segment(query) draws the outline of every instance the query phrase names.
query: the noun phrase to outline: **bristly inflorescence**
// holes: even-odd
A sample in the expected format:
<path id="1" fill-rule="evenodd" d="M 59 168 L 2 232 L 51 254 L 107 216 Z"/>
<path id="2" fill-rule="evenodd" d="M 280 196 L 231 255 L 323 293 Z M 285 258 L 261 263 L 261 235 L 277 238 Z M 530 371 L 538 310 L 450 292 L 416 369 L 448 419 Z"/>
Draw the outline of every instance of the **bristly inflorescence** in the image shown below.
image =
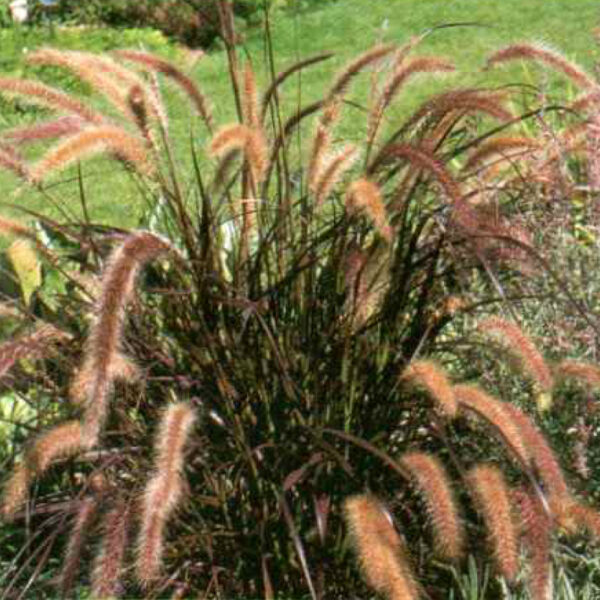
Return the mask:
<path id="1" fill-rule="evenodd" d="M 155 473 L 148 481 L 141 503 L 141 523 L 137 547 L 137 557 L 136 570 L 139 581 L 146 586 L 158 577 L 162 559 L 164 540 L 164 531 L 167 521 L 181 500 L 183 491 L 182 486 L 183 453 L 186 442 L 191 432 L 195 418 L 194 411 L 189 404 L 181 402 L 170 406 L 164 413 L 156 435 L 155 448 Z"/>
<path id="2" fill-rule="evenodd" d="M 169 242 L 162 238 L 148 232 L 140 232 L 131 235 L 114 251 L 110 257 L 102 279 L 100 296 L 97 302 L 94 319 L 87 342 L 87 347 L 83 364 L 78 375 L 77 393 L 82 395 L 78 400 L 86 405 L 83 421 L 83 435 L 87 445 L 92 446 L 96 443 L 106 416 L 108 399 L 113 381 L 117 373 L 116 367 L 124 363 L 121 357 L 121 340 L 125 311 L 134 291 L 135 280 L 141 268 L 148 262 L 171 249 Z"/>

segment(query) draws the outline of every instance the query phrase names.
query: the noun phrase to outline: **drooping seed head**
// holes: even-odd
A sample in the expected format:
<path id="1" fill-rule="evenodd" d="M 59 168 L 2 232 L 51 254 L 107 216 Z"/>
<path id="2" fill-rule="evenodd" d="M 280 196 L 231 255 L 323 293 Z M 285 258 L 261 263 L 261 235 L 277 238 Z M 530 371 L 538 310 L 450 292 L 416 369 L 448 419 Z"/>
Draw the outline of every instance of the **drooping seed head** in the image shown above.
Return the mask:
<path id="1" fill-rule="evenodd" d="M 345 502 L 345 515 L 359 559 L 368 582 L 376 591 L 383 594 L 390 600 L 412 600 L 418 598 L 418 589 L 406 557 L 402 541 L 395 529 L 390 516 L 375 498 L 369 495 L 359 495 L 348 498 Z"/>

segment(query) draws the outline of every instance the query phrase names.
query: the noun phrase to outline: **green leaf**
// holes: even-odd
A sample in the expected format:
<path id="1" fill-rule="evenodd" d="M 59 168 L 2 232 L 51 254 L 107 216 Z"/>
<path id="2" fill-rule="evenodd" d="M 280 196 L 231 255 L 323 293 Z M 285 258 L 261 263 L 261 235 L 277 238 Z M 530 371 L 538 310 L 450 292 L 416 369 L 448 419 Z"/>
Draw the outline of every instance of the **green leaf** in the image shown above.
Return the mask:
<path id="1" fill-rule="evenodd" d="M 27 240 L 21 239 L 17 239 L 9 248 L 7 252 L 19 281 L 24 301 L 28 305 L 33 292 L 41 286 L 42 282 L 41 264 L 35 251 Z"/>

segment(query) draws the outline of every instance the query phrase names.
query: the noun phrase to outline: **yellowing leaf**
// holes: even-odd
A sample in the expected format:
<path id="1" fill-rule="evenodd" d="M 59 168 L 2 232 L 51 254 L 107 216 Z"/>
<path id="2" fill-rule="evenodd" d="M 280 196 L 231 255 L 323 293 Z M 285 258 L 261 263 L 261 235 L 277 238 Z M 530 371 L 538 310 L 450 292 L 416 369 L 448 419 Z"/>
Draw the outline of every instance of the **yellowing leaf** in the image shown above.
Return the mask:
<path id="1" fill-rule="evenodd" d="M 24 300 L 28 304 L 32 294 L 42 283 L 41 265 L 39 261 L 36 253 L 27 240 L 22 239 L 18 239 L 8 248 L 7 252 L 19 281 Z"/>

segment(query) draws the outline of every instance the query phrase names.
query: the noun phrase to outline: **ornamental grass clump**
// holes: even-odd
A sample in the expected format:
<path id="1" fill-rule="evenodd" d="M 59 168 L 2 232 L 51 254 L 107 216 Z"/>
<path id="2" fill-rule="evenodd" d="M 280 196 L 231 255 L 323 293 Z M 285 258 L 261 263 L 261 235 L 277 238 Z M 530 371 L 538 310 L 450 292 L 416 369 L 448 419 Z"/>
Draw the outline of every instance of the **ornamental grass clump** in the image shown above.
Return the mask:
<path id="1" fill-rule="evenodd" d="M 563 548 L 571 535 L 588 544 L 598 539 L 600 521 L 588 483 L 579 477 L 557 411 L 597 424 L 597 415 L 583 409 L 582 388 L 600 380 L 592 357 L 537 349 L 527 315 L 543 306 L 535 286 L 554 286 L 543 300 L 554 310 L 551 332 L 558 331 L 559 315 L 593 330 L 596 318 L 536 244 L 537 235 L 556 233 L 539 214 L 551 193 L 540 177 L 574 177 L 581 145 L 572 156 L 555 151 L 543 136 L 553 112 L 541 106 L 518 114 L 510 91 L 449 87 L 396 118 L 409 81 L 451 73 L 453 60 L 417 54 L 424 34 L 403 45 L 380 44 L 366 50 L 338 73 L 316 102 L 288 107 L 298 73 L 327 66 L 328 53 L 279 67 L 265 20 L 266 87 L 255 56 L 240 60 L 229 1 L 217 3 L 232 90 L 233 121 L 221 124 L 210 108 L 226 102 L 173 63 L 139 50 L 116 51 L 110 58 L 46 49 L 32 54 L 31 61 L 74 73 L 90 86 L 94 101 L 25 80 L 0 80 L 0 95 L 27 95 L 49 113 L 36 123 L 0 132 L 0 165 L 14 175 L 15 188 L 31 184 L 59 214 L 25 212 L 23 222 L 1 221 L 0 233 L 27 242 L 30 252 L 7 252 L 6 263 L 13 287 L 3 293 L 0 387 L 16 408 L 10 416 L 1 504 L 0 582 L 5 596 L 170 597 L 369 597 L 371 587 L 388 598 L 444 598 L 456 593 L 466 563 L 491 572 L 490 594 L 528 589 L 535 600 L 547 599 L 553 580 L 552 563 L 567 565 Z M 146 208 L 135 227 L 95 223 L 87 205 L 88 163 L 101 156 L 134 181 Z M 187 96 L 190 115 L 189 141 L 182 145 L 173 133 L 161 89 L 170 83 Z M 531 55 L 561 67 L 545 55 L 512 51 L 494 56 L 489 65 Z M 80 221 L 60 195 L 73 184 L 81 204 Z M 365 138 L 343 139 L 342 130 L 360 118 Z M 594 438 L 578 449 L 595 469 Z M 528 398 L 544 393 L 542 415 Z M 562 114 L 548 125 L 574 127 Z M 360 94 L 369 74 L 382 79 Z M 588 91 L 586 80 L 570 77 Z"/>

